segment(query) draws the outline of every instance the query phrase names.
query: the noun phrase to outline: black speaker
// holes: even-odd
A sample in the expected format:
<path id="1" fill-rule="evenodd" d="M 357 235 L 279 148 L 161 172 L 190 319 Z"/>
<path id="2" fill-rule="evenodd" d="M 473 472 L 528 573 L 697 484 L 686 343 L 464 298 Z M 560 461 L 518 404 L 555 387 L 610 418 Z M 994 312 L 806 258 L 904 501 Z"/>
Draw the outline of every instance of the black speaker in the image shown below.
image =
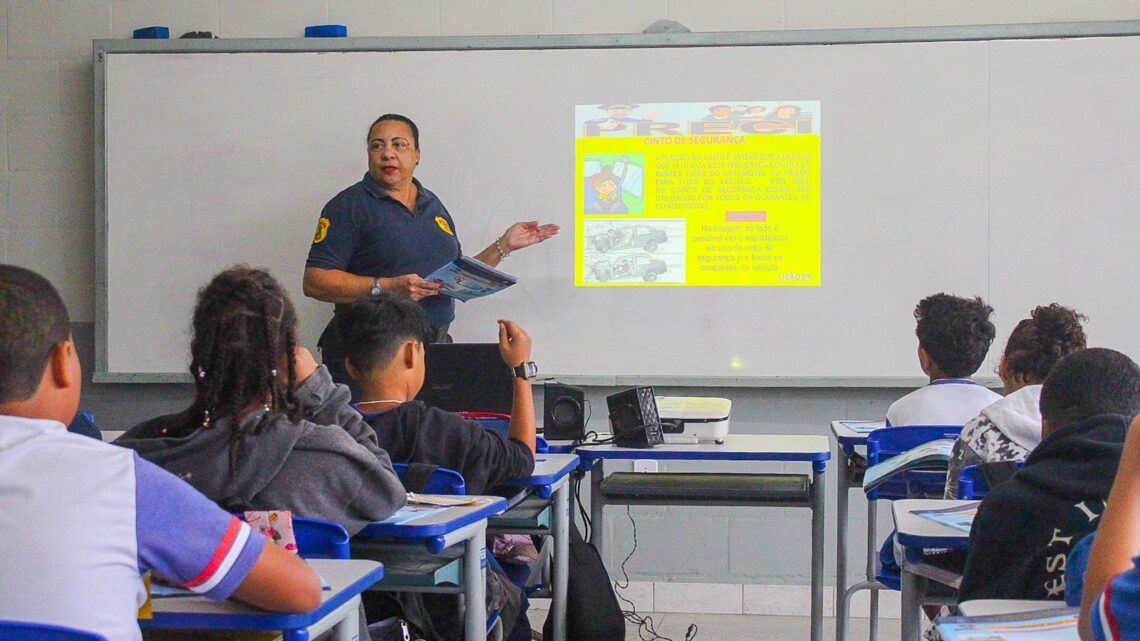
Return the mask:
<path id="1" fill-rule="evenodd" d="M 609 416 L 615 444 L 622 447 L 647 448 L 664 442 L 660 420 L 652 387 L 637 387 L 607 397 Z"/>
<path id="2" fill-rule="evenodd" d="M 545 383 L 543 435 L 547 440 L 580 440 L 584 438 L 585 419 L 584 412 L 584 393 L 582 389 L 557 383 Z"/>

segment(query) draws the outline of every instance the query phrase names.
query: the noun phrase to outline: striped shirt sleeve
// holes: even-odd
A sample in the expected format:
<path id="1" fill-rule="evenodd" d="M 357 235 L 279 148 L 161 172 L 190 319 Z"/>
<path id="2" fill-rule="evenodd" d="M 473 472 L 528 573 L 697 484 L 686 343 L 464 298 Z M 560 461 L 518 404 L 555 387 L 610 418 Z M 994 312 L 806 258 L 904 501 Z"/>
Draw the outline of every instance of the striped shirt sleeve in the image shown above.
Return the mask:
<path id="1" fill-rule="evenodd" d="M 195 489 L 164 470 L 135 455 L 136 486 L 136 525 L 140 571 L 153 570 L 188 589 L 216 599 L 227 599 L 243 581 L 255 564 L 265 544 L 265 538 L 252 531 L 249 525 L 220 508 Z"/>
<path id="2" fill-rule="evenodd" d="M 1108 584 L 1105 590 L 1096 601 L 1092 610 L 1091 626 L 1095 639 L 1107 641 L 1120 641 L 1140 638 L 1140 557 L 1133 559 L 1135 567 L 1116 576 Z"/>

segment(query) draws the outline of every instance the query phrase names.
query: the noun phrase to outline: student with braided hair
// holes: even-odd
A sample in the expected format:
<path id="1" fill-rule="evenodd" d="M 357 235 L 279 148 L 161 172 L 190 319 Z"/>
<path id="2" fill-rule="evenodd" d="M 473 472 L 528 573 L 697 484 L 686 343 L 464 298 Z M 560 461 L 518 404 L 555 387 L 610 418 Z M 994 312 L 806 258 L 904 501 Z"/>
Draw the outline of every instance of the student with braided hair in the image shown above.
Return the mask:
<path id="1" fill-rule="evenodd" d="M 325 366 L 318 366 L 308 350 L 297 345 L 295 311 L 282 285 L 265 270 L 238 266 L 220 273 L 199 292 L 194 314 L 190 368 L 196 387 L 195 401 L 183 412 L 151 419 L 129 430 L 115 443 L 136 450 L 144 458 L 172 472 L 216 502 L 230 509 L 288 509 L 302 516 L 327 519 L 343 524 L 353 534 L 368 522 L 385 518 L 403 506 L 407 497 L 386 452 L 379 447 L 375 432 L 349 404 L 349 389 L 333 382 Z"/>

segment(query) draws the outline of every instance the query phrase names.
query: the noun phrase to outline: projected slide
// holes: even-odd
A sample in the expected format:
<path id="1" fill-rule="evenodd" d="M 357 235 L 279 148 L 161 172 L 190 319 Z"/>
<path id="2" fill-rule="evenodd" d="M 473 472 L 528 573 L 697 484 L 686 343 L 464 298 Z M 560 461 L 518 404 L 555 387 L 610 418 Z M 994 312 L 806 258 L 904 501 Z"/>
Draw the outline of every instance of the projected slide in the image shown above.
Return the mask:
<path id="1" fill-rule="evenodd" d="M 819 101 L 735 101 L 690 103 L 618 103 L 576 106 L 575 184 L 576 246 L 575 285 L 580 286 L 817 286 L 821 285 L 820 196 L 821 115 Z"/>

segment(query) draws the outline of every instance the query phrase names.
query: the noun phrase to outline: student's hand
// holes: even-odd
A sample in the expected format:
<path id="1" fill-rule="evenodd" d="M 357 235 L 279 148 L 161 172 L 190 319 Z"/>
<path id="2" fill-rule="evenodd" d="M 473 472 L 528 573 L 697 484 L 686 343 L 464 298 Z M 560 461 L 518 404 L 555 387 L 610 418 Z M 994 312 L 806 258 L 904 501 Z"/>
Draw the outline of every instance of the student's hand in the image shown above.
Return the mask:
<path id="1" fill-rule="evenodd" d="M 442 284 L 437 281 L 426 280 L 416 274 L 406 274 L 401 276 L 380 279 L 380 286 L 385 290 L 405 295 L 415 301 L 431 296 L 439 294 L 442 289 Z"/>
<path id="2" fill-rule="evenodd" d="M 531 338 L 518 324 L 509 320 L 499 320 L 499 346 L 501 355 L 504 361 L 509 367 L 514 368 L 531 359 Z"/>
<path id="3" fill-rule="evenodd" d="M 310 351 L 306 348 L 298 345 L 294 350 L 294 355 L 296 367 L 296 385 L 300 386 L 305 381 L 316 371 L 319 366 Z M 284 371 L 281 375 L 287 375 Z"/>

